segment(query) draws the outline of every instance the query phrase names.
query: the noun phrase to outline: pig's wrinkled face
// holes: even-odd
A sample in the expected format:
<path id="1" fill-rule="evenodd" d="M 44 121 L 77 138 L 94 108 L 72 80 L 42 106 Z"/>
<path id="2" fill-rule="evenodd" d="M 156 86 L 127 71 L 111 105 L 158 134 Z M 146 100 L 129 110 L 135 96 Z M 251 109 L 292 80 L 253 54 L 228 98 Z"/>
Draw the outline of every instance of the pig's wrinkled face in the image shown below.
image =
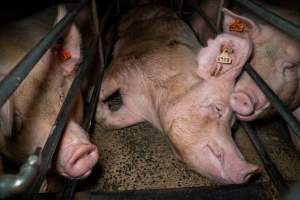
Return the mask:
<path id="1" fill-rule="evenodd" d="M 176 151 L 184 161 L 193 169 L 199 173 L 223 183 L 244 183 L 257 171 L 258 167 L 245 161 L 232 139 L 230 127 L 234 120 L 232 111 L 229 106 L 229 98 L 234 86 L 235 79 L 241 71 L 242 67 L 250 56 L 251 50 L 251 43 L 246 39 L 238 38 L 232 35 L 227 34 L 223 34 L 218 36 L 215 40 L 209 40 L 207 47 L 201 50 L 198 56 L 198 67 L 197 71 L 198 77 L 201 81 L 190 90 L 178 102 L 172 109 L 172 112 L 168 114 L 172 120 L 166 132 Z M 233 60 L 229 63 L 224 60 L 221 62 L 216 62 L 216 58 L 223 52 L 224 48 L 229 48 L 225 57 L 229 57 Z"/>
<path id="2" fill-rule="evenodd" d="M 250 62 L 252 66 L 258 73 L 284 102 L 288 104 L 293 104 L 296 91 L 298 87 L 298 67 L 300 63 L 300 43 L 279 30 L 266 24 L 258 24 L 251 20 L 251 19 L 239 16 L 225 9 L 224 29 L 226 30 L 234 20 L 239 19 L 248 24 L 248 29 L 243 33 L 235 33 L 241 36 L 247 36 L 254 42 L 254 50 Z M 230 104 L 239 119 L 246 121 L 253 120 L 270 112 L 272 108 L 269 101 L 268 101 L 263 93 L 249 76 L 247 73 L 243 73 L 236 85 L 230 100 Z"/>
<path id="3" fill-rule="evenodd" d="M 192 169 L 199 173 L 219 182 L 228 184 L 231 183 L 237 184 L 245 182 L 257 171 L 258 167 L 247 162 L 244 159 L 233 140 L 231 136 L 231 125 L 234 121 L 233 114 L 229 107 L 228 100 L 226 101 L 223 97 L 229 98 L 229 93 L 226 95 L 223 90 L 213 89 L 210 83 L 205 83 L 200 86 L 200 85 L 177 105 L 177 116 L 173 121 L 167 134 L 173 144 L 176 151 L 180 156 L 184 162 L 188 164 Z M 197 101 L 192 101 L 192 96 L 197 96 Z M 217 94 L 224 94 L 223 96 Z"/>

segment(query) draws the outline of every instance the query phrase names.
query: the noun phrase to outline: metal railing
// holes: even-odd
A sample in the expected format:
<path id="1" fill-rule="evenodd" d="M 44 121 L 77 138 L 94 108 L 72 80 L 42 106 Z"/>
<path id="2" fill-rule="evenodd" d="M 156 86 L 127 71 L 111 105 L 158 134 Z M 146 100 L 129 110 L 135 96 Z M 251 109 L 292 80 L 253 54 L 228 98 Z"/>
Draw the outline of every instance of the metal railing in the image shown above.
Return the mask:
<path id="1" fill-rule="evenodd" d="M 105 65 L 102 44 L 101 34 L 103 30 L 103 25 L 99 29 L 97 19 L 96 4 L 93 0 L 93 18 L 95 25 L 96 33 L 93 38 L 90 46 L 88 54 L 82 64 L 80 65 L 73 82 L 63 103 L 62 107 L 52 128 L 47 141 L 41 153 L 41 163 L 38 171 L 38 175 L 31 188 L 22 198 L 27 199 L 31 199 L 35 198 L 47 171 L 61 137 L 62 131 L 66 123 L 71 106 L 76 93 L 79 90 L 80 84 L 97 49 L 99 54 L 100 64 L 97 74 L 99 78 L 95 80 L 93 92 L 88 109 L 86 118 L 83 126 L 85 130 L 89 130 L 94 114 L 99 92 L 101 87 L 101 82 Z M 79 12 L 90 0 L 82 0 L 78 6 L 67 14 L 36 46 L 32 49 L 0 83 L 0 108 L 4 103 L 22 82 L 33 68 L 36 63 L 52 44 L 59 38 L 60 34 L 67 25 L 71 23 Z M 276 110 L 280 113 L 283 118 L 300 138 L 300 123 L 287 109 L 278 97 L 255 71 L 248 62 L 245 66 L 245 70 L 252 78 L 267 97 Z M 243 122 L 242 125 L 249 137 L 261 159 L 270 177 L 280 194 L 282 194 L 287 190 L 287 186 L 275 166 L 267 156 L 255 135 L 254 131 L 248 123 Z M 245 6 L 275 26 L 285 31 L 295 37 L 299 39 L 300 35 L 299 27 L 289 22 L 269 11 L 249 1 L 243 0 L 234 0 Z M 72 199 L 76 186 L 76 181 L 70 180 L 60 196 L 61 199 Z M 209 25 L 216 34 L 219 32 L 218 27 L 201 9 L 195 5 L 195 10 L 207 21 Z M 108 17 L 110 12 L 113 9 L 112 6 L 102 22 L 106 23 Z M 181 12 L 182 6 L 181 4 L 177 12 Z M 121 2 L 117 1 L 117 7 L 119 7 Z"/>
<path id="2" fill-rule="evenodd" d="M 272 105 L 296 134 L 300 139 L 300 123 L 291 112 L 289 112 L 285 105 L 275 93 L 260 76 L 253 68 L 249 63 L 245 63 L 244 69 L 254 81 L 261 90 L 265 95 Z M 241 122 L 243 128 L 247 134 L 262 162 L 275 187 L 281 196 L 287 192 L 288 188 L 282 177 L 282 176 L 274 164 L 267 155 L 259 141 L 258 136 L 257 138 L 256 133 L 249 123 L 245 122 Z M 300 27 L 288 21 L 268 10 L 256 4 L 249 0 L 233 0 L 243 5 L 268 22 L 300 40 Z M 194 9 L 206 21 L 210 28 L 214 31 L 215 35 L 219 34 L 218 23 L 216 26 L 210 17 L 205 14 L 202 10 L 198 8 L 198 5 L 193 4 Z M 221 10 L 219 8 L 219 13 Z"/>
<path id="3" fill-rule="evenodd" d="M 34 199 L 37 195 L 43 180 L 48 170 L 49 164 L 50 164 L 59 142 L 61 138 L 62 132 L 66 124 L 71 107 L 76 95 L 80 88 L 81 82 L 83 79 L 96 51 L 97 45 L 98 35 L 95 35 L 92 40 L 88 52 L 83 61 L 80 65 L 73 81 L 57 117 L 53 125 L 45 145 L 44 146 L 41 153 L 41 158 L 40 165 L 37 166 L 37 163 L 30 160 L 29 164 L 24 164 L 18 175 L 4 175 L 1 180 L 6 180 L 1 183 L 6 183 L 3 188 L 7 191 L 5 198 L 12 197 L 25 191 L 27 192 L 18 197 L 22 199 Z M 65 29 L 74 19 L 80 11 L 90 0 L 82 0 L 73 10 L 67 13 L 65 17 L 60 20 L 38 43 L 35 47 L 33 47 L 13 69 L 5 77 L 0 83 L 0 108 L 10 96 L 18 87 L 30 72 L 39 60 L 48 49 L 60 36 L 60 35 Z M 9 193 L 9 188 L 5 188 L 9 183 L 20 182 L 19 180 L 20 174 L 24 174 L 24 166 L 27 170 L 28 165 L 34 166 L 34 170 L 29 170 L 25 171 L 31 176 L 25 181 L 22 180 L 28 188 L 27 191 L 25 185 L 21 191 L 18 187 L 16 191 L 12 190 Z M 95 111 L 95 103 L 93 103 L 93 108 Z M 91 116 L 89 115 L 88 119 L 90 120 Z M 94 23 L 98 25 L 98 21 Z"/>

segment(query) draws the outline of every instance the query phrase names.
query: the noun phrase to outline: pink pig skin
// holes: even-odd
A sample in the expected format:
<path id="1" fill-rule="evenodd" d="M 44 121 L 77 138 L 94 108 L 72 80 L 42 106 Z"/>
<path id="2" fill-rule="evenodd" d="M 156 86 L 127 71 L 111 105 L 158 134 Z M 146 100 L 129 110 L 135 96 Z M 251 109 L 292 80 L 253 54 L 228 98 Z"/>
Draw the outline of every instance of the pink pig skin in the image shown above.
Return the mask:
<path id="1" fill-rule="evenodd" d="M 252 48 L 249 40 L 236 37 L 229 34 L 224 34 L 208 42 L 208 47 L 200 50 L 199 45 L 192 31 L 171 11 L 161 7 L 153 6 L 143 6 L 130 11 L 128 15 L 123 18 L 119 27 L 119 39 L 115 47 L 113 60 L 105 72 L 98 105 L 96 117 L 97 122 L 101 122 L 104 127 L 117 129 L 129 126 L 146 120 L 165 134 L 179 158 L 195 171 L 205 176 L 223 183 L 244 183 L 257 171 L 258 167 L 245 161 L 232 139 L 230 129 L 230 125 L 234 119 L 229 104 L 229 96 L 233 89 L 235 79 L 240 72 L 243 65 L 249 56 Z M 232 56 L 233 60 L 232 64 L 223 66 L 223 71 L 217 76 L 212 76 L 212 71 L 221 66 L 214 61 L 219 54 L 221 46 L 225 46 L 233 50 Z M 116 111 L 111 111 L 104 101 L 117 90 L 121 93 L 123 105 Z"/>
<path id="2" fill-rule="evenodd" d="M 36 65 L 28 76 L 0 110 L 0 120 L 6 126 L 1 126 L 0 139 L 0 149 L 3 154 L 19 162 L 24 162 L 28 155 L 34 151 L 39 146 L 43 146 L 45 143 L 51 128 L 62 104 L 64 98 L 74 76 L 75 65 L 80 62 L 81 56 L 80 48 L 81 42 L 81 37 L 79 32 L 73 23 L 63 34 L 64 46 L 71 54 L 72 58 L 62 63 L 50 48 Z M 65 15 L 66 11 L 62 5 L 59 9 L 55 8 L 48 9 L 30 17 L 1 27 L 0 34 L 0 70 L 1 78 L 3 78 L 33 46 L 36 43 L 44 36 L 50 27 L 61 19 Z M 87 133 L 81 128 L 79 124 L 82 120 L 83 108 L 82 94 L 78 92 L 74 105 L 62 137 L 60 145 L 58 146 L 57 157 L 52 165 L 61 175 L 71 178 L 83 178 L 89 175 L 98 158 L 98 152 L 96 146 L 90 143 Z"/>
<path id="3" fill-rule="evenodd" d="M 224 9 L 224 19 L 223 28 L 225 32 L 231 32 L 228 28 L 234 19 L 241 19 L 247 26 L 246 32 L 240 33 L 233 33 L 238 36 L 249 38 L 254 42 L 254 51 L 250 62 L 253 67 L 287 106 L 292 112 L 300 106 L 300 88 L 299 77 L 300 73 L 299 69 L 300 63 L 300 41 L 295 39 L 282 31 L 271 25 L 258 19 L 252 15 L 237 8 L 234 10 L 242 15 L 238 15 L 228 10 Z M 255 83 L 249 76 L 247 73 L 243 73 L 239 79 L 231 96 L 230 100 L 230 104 L 239 119 L 245 121 L 249 121 L 275 114 L 274 110 L 265 96 Z M 300 23 L 300 16 L 298 12 L 292 9 L 288 9 L 273 7 L 266 4 L 263 5 L 274 12 L 299 25 Z M 296 137 L 291 135 L 296 146 L 300 149 L 300 141 L 296 142 Z M 295 111 L 294 114 L 299 113 Z"/>

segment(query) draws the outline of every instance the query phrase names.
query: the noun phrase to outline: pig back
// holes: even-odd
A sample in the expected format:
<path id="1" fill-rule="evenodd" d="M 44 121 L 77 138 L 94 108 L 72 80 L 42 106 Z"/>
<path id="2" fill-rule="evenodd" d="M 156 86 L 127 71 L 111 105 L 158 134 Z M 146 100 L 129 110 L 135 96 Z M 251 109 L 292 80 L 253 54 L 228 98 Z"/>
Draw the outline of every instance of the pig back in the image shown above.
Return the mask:
<path id="1" fill-rule="evenodd" d="M 6 24 L 3 24 L 0 28 L 0 74 L 7 74 L 23 57 L 47 32 L 53 25 L 56 15 L 57 11 L 57 7 L 52 7 L 42 12 L 37 13 L 24 19 Z"/>
<path id="2" fill-rule="evenodd" d="M 177 16 L 174 12 L 167 8 L 156 6 L 157 7 L 147 6 L 143 6 L 133 10 L 121 20 L 121 22 L 118 28 L 119 30 L 119 39 L 116 44 L 114 52 L 114 56 L 119 56 L 131 54 L 142 54 L 154 49 L 156 49 L 173 41 L 190 47 L 196 54 L 200 47 L 199 43 L 191 29 Z M 142 12 L 141 17 L 137 17 L 137 14 Z M 139 11 L 136 13 L 134 12 L 135 10 Z M 152 14 L 156 13 L 157 15 Z"/>

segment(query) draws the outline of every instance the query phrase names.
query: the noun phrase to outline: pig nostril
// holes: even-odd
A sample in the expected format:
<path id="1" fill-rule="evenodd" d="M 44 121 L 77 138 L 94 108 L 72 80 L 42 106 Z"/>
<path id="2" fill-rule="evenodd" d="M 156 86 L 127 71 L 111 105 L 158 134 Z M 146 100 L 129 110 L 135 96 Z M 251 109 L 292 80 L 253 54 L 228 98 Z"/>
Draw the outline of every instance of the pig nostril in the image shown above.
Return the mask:
<path id="1" fill-rule="evenodd" d="M 230 99 L 230 103 L 231 107 L 234 111 L 235 112 L 240 115 L 249 115 L 253 113 L 254 111 L 254 106 L 252 102 L 252 101 L 248 95 L 243 92 L 238 92 L 231 95 L 233 96 Z"/>

